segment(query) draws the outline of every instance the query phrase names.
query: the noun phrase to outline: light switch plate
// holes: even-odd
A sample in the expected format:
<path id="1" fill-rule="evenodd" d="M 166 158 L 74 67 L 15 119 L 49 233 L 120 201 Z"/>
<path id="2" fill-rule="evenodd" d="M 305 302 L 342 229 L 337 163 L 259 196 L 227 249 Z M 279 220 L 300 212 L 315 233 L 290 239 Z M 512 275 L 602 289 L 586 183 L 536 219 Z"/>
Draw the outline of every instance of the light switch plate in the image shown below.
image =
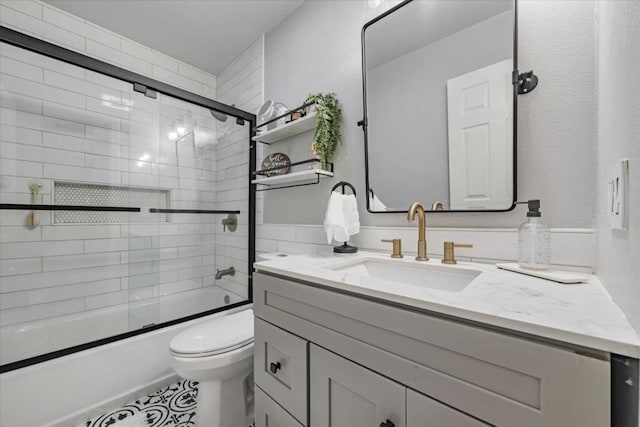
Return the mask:
<path id="1" fill-rule="evenodd" d="M 628 175 L 628 159 L 622 159 L 617 163 L 613 169 L 607 184 L 608 186 L 607 213 L 610 218 L 612 229 L 625 230 L 627 227 L 627 217 L 626 213 L 628 201 L 627 185 Z"/>

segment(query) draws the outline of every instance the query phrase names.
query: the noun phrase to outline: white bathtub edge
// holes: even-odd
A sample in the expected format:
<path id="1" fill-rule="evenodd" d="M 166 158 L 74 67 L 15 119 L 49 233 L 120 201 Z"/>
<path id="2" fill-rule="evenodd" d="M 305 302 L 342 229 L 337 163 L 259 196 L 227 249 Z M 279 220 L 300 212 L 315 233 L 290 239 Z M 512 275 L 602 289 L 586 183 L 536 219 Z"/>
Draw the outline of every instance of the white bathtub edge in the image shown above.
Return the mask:
<path id="1" fill-rule="evenodd" d="M 0 375 L 0 426 L 23 427 L 52 426 L 69 427 L 72 419 L 84 413 L 88 420 L 102 413 L 97 410 L 102 406 L 154 383 L 159 383 L 173 375 L 169 345 L 171 338 L 187 327 L 214 317 L 225 315 L 250 308 L 253 304 L 247 304 L 232 309 L 201 318 L 146 333 L 6 373 Z"/>

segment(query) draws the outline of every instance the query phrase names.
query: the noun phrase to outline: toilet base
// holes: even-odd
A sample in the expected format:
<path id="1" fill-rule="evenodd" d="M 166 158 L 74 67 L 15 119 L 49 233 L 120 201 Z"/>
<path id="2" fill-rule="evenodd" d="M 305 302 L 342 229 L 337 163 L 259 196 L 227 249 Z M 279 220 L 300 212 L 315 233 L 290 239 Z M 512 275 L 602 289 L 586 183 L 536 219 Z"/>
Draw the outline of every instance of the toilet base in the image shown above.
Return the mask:
<path id="1" fill-rule="evenodd" d="M 253 372 L 248 375 L 239 376 L 220 381 L 208 381 L 200 382 L 198 386 L 196 423 L 196 427 L 249 427 L 253 421 Z"/>
<path id="2" fill-rule="evenodd" d="M 249 309 L 231 315 L 219 317 L 187 329 L 172 339 L 170 346 L 172 367 L 180 377 L 198 382 L 197 407 L 195 417 L 196 427 L 249 427 L 253 420 L 253 312 Z M 237 334 L 229 334 L 229 328 L 242 328 Z"/>

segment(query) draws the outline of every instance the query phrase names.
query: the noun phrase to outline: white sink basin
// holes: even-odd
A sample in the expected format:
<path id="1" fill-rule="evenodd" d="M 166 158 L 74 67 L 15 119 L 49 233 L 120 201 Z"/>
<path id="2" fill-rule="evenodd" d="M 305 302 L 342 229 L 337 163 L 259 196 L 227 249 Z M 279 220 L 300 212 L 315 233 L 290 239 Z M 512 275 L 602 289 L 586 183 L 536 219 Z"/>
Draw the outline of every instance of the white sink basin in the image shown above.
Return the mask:
<path id="1" fill-rule="evenodd" d="M 343 272 L 350 276 L 356 276 L 375 283 L 402 284 L 450 292 L 460 292 L 474 280 L 481 272 L 477 270 L 465 269 L 407 262 L 396 260 L 388 260 L 373 258 L 365 258 L 331 265 L 325 268 L 338 272 Z"/>

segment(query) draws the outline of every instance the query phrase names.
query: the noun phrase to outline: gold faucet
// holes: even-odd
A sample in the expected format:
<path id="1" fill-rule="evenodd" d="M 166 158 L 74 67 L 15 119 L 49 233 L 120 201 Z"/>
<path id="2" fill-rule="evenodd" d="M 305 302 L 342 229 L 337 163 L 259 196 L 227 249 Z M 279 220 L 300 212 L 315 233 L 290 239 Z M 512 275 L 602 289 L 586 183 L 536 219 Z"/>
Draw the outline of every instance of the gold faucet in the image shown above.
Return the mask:
<path id="1" fill-rule="evenodd" d="M 407 218 L 409 222 L 414 222 L 416 211 L 418 215 L 419 238 L 418 236 L 418 253 L 415 259 L 418 261 L 428 261 L 427 252 L 427 244 L 425 235 L 426 229 L 426 223 L 425 212 L 423 206 L 417 202 L 412 204 L 408 212 Z"/>

